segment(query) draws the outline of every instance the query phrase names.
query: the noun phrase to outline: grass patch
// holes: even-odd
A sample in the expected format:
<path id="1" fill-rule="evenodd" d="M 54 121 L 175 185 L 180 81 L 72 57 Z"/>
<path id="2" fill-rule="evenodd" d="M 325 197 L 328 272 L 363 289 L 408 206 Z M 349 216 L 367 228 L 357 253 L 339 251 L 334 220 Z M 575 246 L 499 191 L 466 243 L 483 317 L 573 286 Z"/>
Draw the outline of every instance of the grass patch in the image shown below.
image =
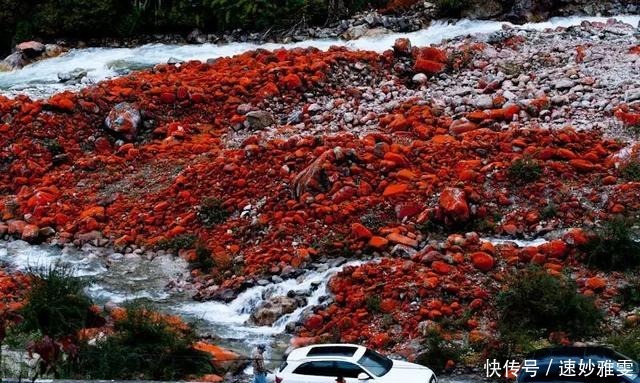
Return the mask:
<path id="1" fill-rule="evenodd" d="M 640 326 L 626 333 L 611 336 L 608 341 L 614 346 L 615 350 L 630 358 L 637 361 L 640 360 Z"/>
<path id="2" fill-rule="evenodd" d="M 225 222 L 229 215 L 226 209 L 222 205 L 222 201 L 219 199 L 214 197 L 204 198 L 198 210 L 197 215 L 200 222 L 206 227 L 212 227 L 221 223 Z"/>
<path id="3" fill-rule="evenodd" d="M 381 306 L 381 298 L 377 295 L 371 295 L 366 298 L 365 304 L 368 312 L 371 313 L 380 313 L 381 311 L 380 304 Z"/>
<path id="4" fill-rule="evenodd" d="M 529 157 L 525 157 L 514 160 L 508 168 L 508 174 L 510 179 L 516 182 L 523 183 L 527 183 L 535 181 L 539 179 L 543 172 L 542 168 L 539 163 L 535 160 Z"/>
<path id="5" fill-rule="evenodd" d="M 176 251 L 176 252 L 182 249 L 191 249 L 195 247 L 198 239 L 195 235 L 191 234 L 182 234 L 176 236 L 172 238 L 162 240 L 157 243 L 156 247 L 159 249 Z"/>
<path id="6" fill-rule="evenodd" d="M 557 206 L 551 201 L 549 201 L 547 205 L 542 209 L 541 214 L 541 218 L 547 220 L 556 217 L 558 213 Z"/>
<path id="7" fill-rule="evenodd" d="M 65 378 L 84 379 L 141 379 L 146 380 L 150 379 L 167 381 L 183 379 L 190 375 L 201 375 L 213 372 L 209 354 L 193 349 L 192 345 L 195 340 L 195 336 L 191 327 L 180 328 L 142 306 L 132 306 L 127 309 L 126 317 L 115 322 L 115 333 L 91 345 L 87 343 L 81 345 L 76 358 L 67 360 L 61 369 L 61 376 Z"/>
<path id="8" fill-rule="evenodd" d="M 198 244 L 195 251 L 196 256 L 196 260 L 192 265 L 200 269 L 204 272 L 208 272 L 209 271 L 216 266 L 214 259 L 212 257 L 212 253 L 210 249 L 204 245 Z"/>
<path id="9" fill-rule="evenodd" d="M 636 268 L 640 265 L 640 243 L 634 241 L 632 228 L 636 221 L 620 216 L 616 216 L 606 222 L 599 228 L 595 231 L 593 239 L 587 244 L 581 247 L 585 254 L 585 263 L 589 266 L 608 271 L 613 270 L 626 270 Z"/>
<path id="10" fill-rule="evenodd" d="M 85 285 L 83 281 L 73 276 L 70 268 L 59 266 L 53 266 L 46 269 L 35 270 L 30 272 L 32 279 L 32 286 L 26 298 L 26 304 L 20 311 L 23 320 L 19 327 L 21 333 L 38 333 L 53 338 L 57 338 L 69 335 L 75 335 L 77 331 L 86 326 L 92 304 L 90 298 L 85 294 L 83 289 Z"/>
<path id="11" fill-rule="evenodd" d="M 557 277 L 550 275 L 542 269 L 537 267 L 532 267 L 521 272 L 514 276 L 508 284 L 508 289 L 497 296 L 497 307 L 499 314 L 498 326 L 503 338 L 516 344 L 525 344 L 529 341 L 548 336 L 552 332 L 564 332 L 575 338 L 593 334 L 604 316 L 596 306 L 593 299 L 582 295 L 578 293 L 575 281 L 565 276 Z"/>
<path id="12" fill-rule="evenodd" d="M 451 342 L 444 339 L 437 330 L 429 330 L 422 344 L 422 350 L 418 355 L 416 361 L 419 364 L 429 367 L 437 373 L 444 371 L 449 360 L 456 362 L 460 361 L 465 351 L 459 346 Z"/>
<path id="13" fill-rule="evenodd" d="M 632 182 L 640 182 L 640 161 L 631 161 L 626 165 L 619 170 L 619 174 L 624 180 Z"/>
<path id="14" fill-rule="evenodd" d="M 635 284 L 630 284 L 623 287 L 619 290 L 619 294 L 617 298 L 621 305 L 626 309 L 632 309 L 640 306 L 640 282 L 636 282 Z"/>

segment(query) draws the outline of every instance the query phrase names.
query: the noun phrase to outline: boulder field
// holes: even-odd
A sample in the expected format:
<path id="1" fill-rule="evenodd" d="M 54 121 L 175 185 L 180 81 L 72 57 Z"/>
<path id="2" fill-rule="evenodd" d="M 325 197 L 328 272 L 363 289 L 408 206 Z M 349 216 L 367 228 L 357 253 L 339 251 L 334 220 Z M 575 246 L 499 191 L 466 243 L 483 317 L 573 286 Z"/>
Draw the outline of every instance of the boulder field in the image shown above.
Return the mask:
<path id="1" fill-rule="evenodd" d="M 623 170 L 640 160 L 636 132 L 640 120 L 638 72 L 640 57 L 632 26 L 612 22 L 546 31 L 505 30 L 489 36 L 456 39 L 435 47 L 414 47 L 403 39 L 383 54 L 338 48 L 255 51 L 229 58 L 156 67 L 101 83 L 76 93 L 65 92 L 42 101 L 0 98 L 0 232 L 33 242 L 94 243 L 120 248 L 173 246 L 186 258 L 210 257 L 215 267 L 191 271 L 198 299 L 211 299 L 255 285 L 258 279 L 293 276 L 308 265 L 336 258 L 377 257 L 380 261 L 346 269 L 329 283 L 333 298 L 295 328 L 303 338 L 339 337 L 342 341 L 363 342 L 377 348 L 405 349 L 433 322 L 465 318 L 463 333 L 485 338 L 494 329 L 493 299 L 506 275 L 533 262 L 556 274 L 569 267 L 577 276 L 581 292 L 594 295 L 612 317 L 621 313 L 612 300 L 623 275 L 593 271 L 582 264 L 578 247 L 588 241 L 590 227 L 617 214 L 634 215 L 640 207 L 640 183 Z M 545 235 L 553 240 L 541 246 L 493 245 L 480 237 L 534 238 Z M 380 296 L 379 310 L 368 310 L 366 296 Z"/>

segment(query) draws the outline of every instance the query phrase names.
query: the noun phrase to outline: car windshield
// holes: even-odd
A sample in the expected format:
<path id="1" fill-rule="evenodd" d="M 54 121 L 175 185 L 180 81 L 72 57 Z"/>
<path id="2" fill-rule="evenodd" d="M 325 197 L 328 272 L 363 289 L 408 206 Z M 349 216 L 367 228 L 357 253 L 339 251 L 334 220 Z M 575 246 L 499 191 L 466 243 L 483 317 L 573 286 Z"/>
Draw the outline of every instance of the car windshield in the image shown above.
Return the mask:
<path id="1" fill-rule="evenodd" d="M 378 377 L 380 377 L 388 373 L 391 368 L 393 364 L 392 360 L 385 357 L 372 350 L 367 350 L 364 354 L 359 361 L 359 364 Z"/>

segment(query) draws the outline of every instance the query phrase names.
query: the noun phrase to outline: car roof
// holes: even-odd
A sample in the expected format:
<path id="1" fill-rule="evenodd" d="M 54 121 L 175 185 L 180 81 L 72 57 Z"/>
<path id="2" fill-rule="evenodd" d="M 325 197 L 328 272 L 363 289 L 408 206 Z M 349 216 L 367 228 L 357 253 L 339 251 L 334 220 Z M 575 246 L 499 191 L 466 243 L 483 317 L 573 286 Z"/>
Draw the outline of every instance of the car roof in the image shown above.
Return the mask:
<path id="1" fill-rule="evenodd" d="M 355 361 L 360 359 L 366 350 L 364 346 L 353 344 L 320 344 L 303 347 L 294 350 L 287 356 L 287 361 L 300 361 L 323 360 L 331 359 L 340 360 L 346 360 Z"/>
<path id="2" fill-rule="evenodd" d="M 567 347 L 552 347 L 540 349 L 532 352 L 526 356 L 526 359 L 549 360 L 562 357 L 572 359 L 580 358 L 585 359 L 590 359 L 594 361 L 600 360 L 604 361 L 609 360 L 621 360 L 626 359 L 631 360 L 631 358 L 625 356 L 605 346 L 586 346 L 582 347 L 578 346 L 569 346 Z"/>

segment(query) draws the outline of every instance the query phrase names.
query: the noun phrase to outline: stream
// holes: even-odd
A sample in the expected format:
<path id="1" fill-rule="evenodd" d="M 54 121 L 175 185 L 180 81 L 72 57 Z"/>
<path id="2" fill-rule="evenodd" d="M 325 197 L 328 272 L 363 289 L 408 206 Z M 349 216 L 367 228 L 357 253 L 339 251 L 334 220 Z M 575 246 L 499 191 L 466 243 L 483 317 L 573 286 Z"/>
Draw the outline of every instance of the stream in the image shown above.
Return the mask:
<path id="1" fill-rule="evenodd" d="M 395 40 L 402 37 L 409 38 L 415 46 L 424 46 L 459 36 L 483 33 L 486 34 L 498 31 L 507 26 L 519 28 L 540 30 L 548 28 L 565 27 L 580 24 L 583 20 L 604 22 L 609 18 L 601 17 L 574 17 L 553 18 L 544 22 L 526 24 L 519 26 L 504 22 L 475 20 L 461 20 L 455 23 L 441 21 L 435 22 L 428 28 L 410 33 L 390 33 L 382 36 L 366 37 L 351 41 L 333 39 L 319 40 L 310 40 L 288 44 L 271 43 L 260 45 L 248 43 L 185 45 L 150 44 L 134 48 L 100 48 L 74 49 L 59 57 L 37 62 L 17 71 L 0 73 L 0 94 L 7 96 L 25 94 L 33 98 L 45 98 L 64 90 L 76 90 L 102 80 L 127 74 L 132 71 L 150 67 L 173 60 L 179 61 L 198 60 L 205 61 L 209 59 L 235 55 L 260 48 L 272 50 L 280 48 L 315 47 L 325 50 L 332 46 L 345 46 L 351 49 L 371 50 L 381 52 L 391 48 Z M 72 85 L 60 83 L 58 79 L 58 73 L 67 73 L 77 68 L 85 70 L 87 74 L 80 84 Z M 615 18 L 637 27 L 640 20 L 640 15 L 622 15 Z"/>

